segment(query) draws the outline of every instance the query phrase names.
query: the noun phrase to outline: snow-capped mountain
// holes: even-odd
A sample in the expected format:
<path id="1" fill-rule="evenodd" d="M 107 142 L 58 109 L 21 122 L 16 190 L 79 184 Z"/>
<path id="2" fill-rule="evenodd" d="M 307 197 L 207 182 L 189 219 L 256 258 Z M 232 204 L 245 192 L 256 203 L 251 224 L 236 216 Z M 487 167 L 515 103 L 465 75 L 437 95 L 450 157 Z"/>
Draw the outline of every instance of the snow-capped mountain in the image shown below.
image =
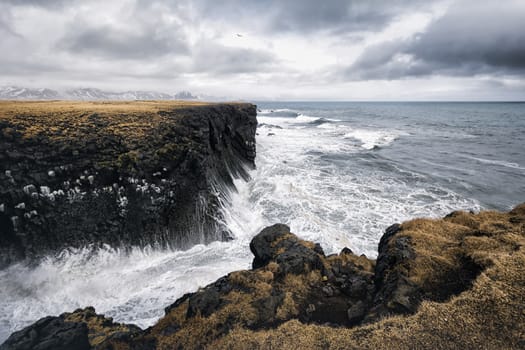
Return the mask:
<path id="1" fill-rule="evenodd" d="M 109 92 L 94 88 L 79 88 L 64 92 L 68 99 L 83 100 L 166 100 L 179 99 L 175 96 L 179 94 L 172 95 L 164 93 L 149 91 L 136 91 L 114 92 Z"/>
<path id="2" fill-rule="evenodd" d="M 178 93 L 176 93 L 173 97 L 176 99 L 180 99 L 184 100 L 191 99 L 198 99 L 199 97 L 192 95 L 191 92 L 187 91 L 182 91 Z"/>
<path id="3" fill-rule="evenodd" d="M 169 94 L 161 92 L 147 91 L 136 91 L 114 92 L 106 91 L 95 88 L 79 88 L 67 90 L 61 92 L 45 88 L 39 89 L 10 86 L 0 87 L 0 99 L 40 100 L 58 99 L 77 100 L 178 100 L 199 99 L 199 97 L 194 95 L 190 92 L 186 91 L 182 91 L 174 94 Z"/>
<path id="4" fill-rule="evenodd" d="M 0 87 L 0 99 L 57 99 L 61 97 L 57 91 L 45 88 L 37 88 L 39 89 L 10 86 Z"/>

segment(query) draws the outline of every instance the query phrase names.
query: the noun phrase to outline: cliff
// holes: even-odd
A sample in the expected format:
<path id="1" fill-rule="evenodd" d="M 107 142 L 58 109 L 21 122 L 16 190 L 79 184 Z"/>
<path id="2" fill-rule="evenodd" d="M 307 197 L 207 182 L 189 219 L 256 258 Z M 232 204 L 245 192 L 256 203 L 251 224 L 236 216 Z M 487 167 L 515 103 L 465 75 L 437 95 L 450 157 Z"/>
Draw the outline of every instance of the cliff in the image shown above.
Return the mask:
<path id="1" fill-rule="evenodd" d="M 265 229 L 252 240 L 250 248 L 254 255 L 253 270 L 233 272 L 196 292 L 185 295 L 166 308 L 166 314 L 156 325 L 143 331 L 129 325 L 121 325 L 94 313 L 91 307 L 60 316 L 45 318 L 11 336 L 0 349 L 68 349 L 65 339 L 79 349 L 288 349 L 521 349 L 525 347 L 525 274 L 525 203 L 506 213 L 489 211 L 478 213 L 454 212 L 440 220 L 417 219 L 388 227 L 379 244 L 377 261 L 355 255 L 348 247 L 338 254 L 326 256 L 319 245 L 299 239 L 287 226 L 278 224 Z"/>
<path id="2" fill-rule="evenodd" d="M 254 166 L 255 150 L 256 108 L 249 104 L 213 104 L 173 101 L 111 102 L 24 102 L 0 101 L 0 267 L 21 259 L 37 257 L 63 248 L 99 244 L 128 247 L 132 245 L 172 245 L 177 247 L 229 238 L 227 228 L 220 226 L 217 208 L 223 189 L 232 183 L 232 176 L 248 176 L 245 169 Z"/>

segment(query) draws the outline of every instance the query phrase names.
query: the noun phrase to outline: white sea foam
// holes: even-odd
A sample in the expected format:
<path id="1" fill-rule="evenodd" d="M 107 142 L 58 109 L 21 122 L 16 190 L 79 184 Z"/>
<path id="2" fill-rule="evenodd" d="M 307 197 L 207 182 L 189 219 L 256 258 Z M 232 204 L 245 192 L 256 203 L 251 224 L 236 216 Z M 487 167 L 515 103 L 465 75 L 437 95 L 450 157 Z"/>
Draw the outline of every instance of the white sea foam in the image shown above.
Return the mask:
<path id="1" fill-rule="evenodd" d="M 0 272 L 0 343 L 12 332 L 25 326 L 46 315 L 57 315 L 63 312 L 90 305 L 94 306 L 97 311 L 113 317 L 118 321 L 134 323 L 142 327 L 151 326 L 163 313 L 163 309 L 185 293 L 196 289 L 209 283 L 233 270 L 248 268 L 250 260 L 248 251 L 235 244 L 217 242 L 206 246 L 198 245 L 186 251 L 161 251 L 149 249 L 135 249 L 130 254 L 108 248 L 93 251 L 89 249 L 72 250 L 64 253 L 59 258 L 50 258 L 39 264 L 36 268 L 16 265 Z"/>
<path id="2" fill-rule="evenodd" d="M 307 115 L 299 114 L 295 119 L 295 121 L 302 123 L 309 123 L 321 120 L 321 118 L 317 117 L 312 117 Z"/>
<path id="3" fill-rule="evenodd" d="M 466 158 L 470 159 L 475 160 L 481 163 L 495 165 L 510 168 L 521 170 L 525 170 L 525 167 L 513 162 L 509 162 L 501 160 L 497 160 L 481 158 L 477 157 L 469 156 L 460 154 L 460 156 Z"/>
<path id="4" fill-rule="evenodd" d="M 258 115 L 268 115 L 274 117 L 296 117 L 300 114 L 296 111 L 291 109 L 287 109 L 285 108 L 283 109 L 265 109 L 258 111 Z"/>
<path id="5" fill-rule="evenodd" d="M 230 193 L 230 201 L 223 208 L 225 221 L 235 237 L 233 241 L 199 245 L 185 251 L 136 249 L 128 253 L 108 248 L 96 250 L 85 249 L 65 251 L 60 257 L 47 259 L 34 268 L 16 265 L 0 272 L 0 343 L 12 332 L 46 315 L 55 315 L 89 305 L 121 322 L 135 323 L 142 327 L 150 326 L 164 313 L 163 309 L 185 293 L 193 291 L 234 270 L 249 268 L 252 257 L 248 249 L 251 238 L 267 225 L 281 222 L 290 225 L 292 231 L 307 239 L 320 242 L 327 253 L 336 252 L 346 246 L 359 254 L 375 257 L 378 240 L 388 225 L 414 217 L 429 216 L 441 216 L 455 209 L 480 209 L 479 204 L 473 200 L 468 200 L 450 190 L 429 182 L 425 175 L 410 172 L 381 159 L 355 158 L 371 154 L 361 150 L 390 145 L 400 133 L 387 130 L 361 130 L 333 121 L 334 128 L 304 126 L 304 117 L 274 117 L 270 111 L 258 117 L 259 123 L 268 124 L 260 128 L 257 140 L 257 169 L 251 172 L 252 180 L 246 183 L 236 179 L 237 191 Z M 366 162 L 375 162 L 367 169 Z"/>
<path id="6" fill-rule="evenodd" d="M 399 137 L 399 135 L 390 131 L 382 131 L 359 129 L 355 129 L 345 134 L 343 138 L 348 138 L 355 139 L 361 142 L 361 147 L 365 149 L 372 149 L 375 147 L 381 147 L 389 145 Z"/>

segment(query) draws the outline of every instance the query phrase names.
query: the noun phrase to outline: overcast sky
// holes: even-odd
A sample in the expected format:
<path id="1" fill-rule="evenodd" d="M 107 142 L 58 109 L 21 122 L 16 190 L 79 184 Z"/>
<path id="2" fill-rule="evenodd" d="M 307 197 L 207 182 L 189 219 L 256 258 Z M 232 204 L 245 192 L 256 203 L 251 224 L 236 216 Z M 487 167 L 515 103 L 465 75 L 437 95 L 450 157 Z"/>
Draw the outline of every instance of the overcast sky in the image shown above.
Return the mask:
<path id="1" fill-rule="evenodd" d="M 525 0 L 449 0 L 445 1 L 403 0 L 221 0 L 0 0 L 0 84 L 61 89 L 80 87 L 94 87 L 110 90 L 151 90 L 171 93 L 185 89 L 196 93 L 237 99 L 332 100 L 525 100 Z"/>

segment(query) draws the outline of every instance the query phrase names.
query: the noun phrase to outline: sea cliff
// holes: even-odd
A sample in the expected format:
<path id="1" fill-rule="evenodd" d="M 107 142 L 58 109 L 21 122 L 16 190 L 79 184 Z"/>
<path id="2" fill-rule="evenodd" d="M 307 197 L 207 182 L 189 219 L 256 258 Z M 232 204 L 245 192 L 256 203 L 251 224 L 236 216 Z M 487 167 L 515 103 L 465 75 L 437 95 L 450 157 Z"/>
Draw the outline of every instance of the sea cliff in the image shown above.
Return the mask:
<path id="1" fill-rule="evenodd" d="M 12 335 L 0 349 L 173 349 L 428 349 L 522 349 L 525 345 L 525 312 L 524 308 L 525 292 L 525 203 L 506 213 L 487 211 L 477 213 L 457 211 L 441 219 L 416 219 L 389 227 L 379 242 L 377 261 L 356 255 L 347 247 L 338 254 L 326 255 L 318 244 L 302 240 L 285 225 L 277 224 L 266 228 L 254 237 L 250 245 L 254 258 L 251 270 L 233 272 L 196 292 L 185 295 L 166 308 L 165 315 L 153 327 L 143 330 L 131 325 L 118 324 L 96 313 L 92 308 L 81 309 L 55 317 L 47 317 Z"/>
<path id="2" fill-rule="evenodd" d="M 256 110 L 255 105 L 239 103 L 221 104 L 169 101 L 107 102 L 26 102 L 0 101 L 0 268 L 16 261 L 35 258 L 69 247 L 106 244 L 117 247 L 156 245 L 182 248 L 194 244 L 229 238 L 228 229 L 220 225 L 219 201 L 234 177 L 247 177 L 246 169 L 254 167 L 255 150 Z"/>

